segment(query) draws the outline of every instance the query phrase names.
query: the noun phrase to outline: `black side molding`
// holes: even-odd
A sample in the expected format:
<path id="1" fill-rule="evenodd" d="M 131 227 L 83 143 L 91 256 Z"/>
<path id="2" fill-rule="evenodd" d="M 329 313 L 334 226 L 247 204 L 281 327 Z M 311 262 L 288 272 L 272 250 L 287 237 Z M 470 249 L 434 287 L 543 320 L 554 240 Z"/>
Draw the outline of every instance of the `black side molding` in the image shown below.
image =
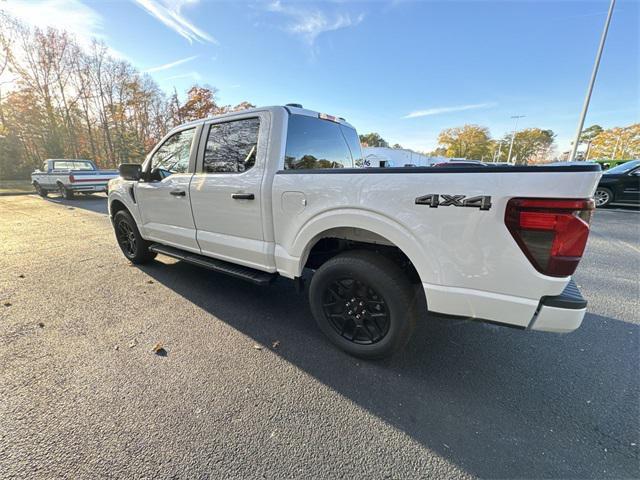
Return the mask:
<path id="1" fill-rule="evenodd" d="M 540 304 L 541 306 L 545 306 L 566 309 L 575 309 L 577 310 L 586 308 L 587 302 L 583 297 L 573 279 L 571 279 L 561 294 L 557 296 L 548 296 L 542 297 Z"/>

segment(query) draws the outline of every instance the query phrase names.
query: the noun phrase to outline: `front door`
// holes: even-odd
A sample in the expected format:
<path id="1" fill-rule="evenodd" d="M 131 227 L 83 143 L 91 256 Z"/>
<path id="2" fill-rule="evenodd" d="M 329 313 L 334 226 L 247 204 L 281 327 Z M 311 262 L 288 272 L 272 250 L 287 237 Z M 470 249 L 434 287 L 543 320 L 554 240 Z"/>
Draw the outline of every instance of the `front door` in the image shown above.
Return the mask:
<path id="1" fill-rule="evenodd" d="M 265 169 L 268 128 L 268 113 L 254 114 L 204 123 L 198 158 L 198 166 L 190 187 L 192 209 L 197 231 L 197 240 L 203 254 L 266 271 L 275 271 L 272 247 L 274 243 L 265 241 L 262 212 L 263 202 L 262 181 Z"/>
<path id="2" fill-rule="evenodd" d="M 189 188 L 193 175 L 197 146 L 195 141 L 199 128 L 191 127 L 172 134 L 154 151 L 144 166 L 145 179 L 136 184 L 135 195 L 139 208 L 142 221 L 143 236 L 147 239 L 198 253 L 200 252 L 196 239 L 196 230 L 191 210 Z"/>
<path id="3" fill-rule="evenodd" d="M 620 188 L 621 192 L 620 201 L 624 202 L 635 203 L 640 202 L 640 168 L 637 168 L 621 177 L 620 182 Z"/>

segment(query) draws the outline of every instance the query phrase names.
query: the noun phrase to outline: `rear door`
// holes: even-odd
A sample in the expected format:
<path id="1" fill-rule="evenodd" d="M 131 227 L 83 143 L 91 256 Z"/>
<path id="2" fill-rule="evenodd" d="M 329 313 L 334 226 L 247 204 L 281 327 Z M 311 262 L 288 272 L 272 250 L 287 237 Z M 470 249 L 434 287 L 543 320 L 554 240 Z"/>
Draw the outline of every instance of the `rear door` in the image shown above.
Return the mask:
<path id="1" fill-rule="evenodd" d="M 203 254 L 265 271 L 275 271 L 273 253 L 265 239 L 263 228 L 263 179 L 265 170 L 270 118 L 268 112 L 254 113 L 208 122 L 203 127 L 199 150 L 197 169 L 190 186 L 191 204 L 197 231 L 197 240 Z"/>
<path id="2" fill-rule="evenodd" d="M 195 225 L 191 211 L 189 187 L 193 174 L 197 149 L 197 142 L 201 126 L 186 128 L 173 133 L 156 148 L 144 165 L 145 179 L 138 182 L 135 187 L 135 195 L 142 221 L 143 234 L 147 239 L 195 252 L 200 252 L 196 239 Z"/>

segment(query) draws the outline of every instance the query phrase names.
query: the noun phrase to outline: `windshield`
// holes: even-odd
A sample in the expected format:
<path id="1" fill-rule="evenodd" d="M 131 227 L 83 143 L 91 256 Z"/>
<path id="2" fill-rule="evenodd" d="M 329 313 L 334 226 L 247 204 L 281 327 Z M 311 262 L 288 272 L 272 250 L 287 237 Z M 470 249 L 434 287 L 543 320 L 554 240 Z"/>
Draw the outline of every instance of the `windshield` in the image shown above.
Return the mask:
<path id="1" fill-rule="evenodd" d="M 632 170 L 640 165 L 640 160 L 636 160 L 634 161 L 630 161 L 623 164 L 617 166 L 606 171 L 605 174 L 624 174 Z"/>

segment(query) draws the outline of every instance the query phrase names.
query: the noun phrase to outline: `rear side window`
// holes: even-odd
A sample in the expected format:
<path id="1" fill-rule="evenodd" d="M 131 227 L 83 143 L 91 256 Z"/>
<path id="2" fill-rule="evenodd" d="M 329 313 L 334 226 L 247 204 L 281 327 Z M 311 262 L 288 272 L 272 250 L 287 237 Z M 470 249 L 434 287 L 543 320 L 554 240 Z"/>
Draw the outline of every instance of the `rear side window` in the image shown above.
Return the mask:
<path id="1" fill-rule="evenodd" d="M 247 171 L 255 165 L 260 122 L 258 117 L 210 125 L 204 156 L 204 173 L 241 173 Z"/>
<path id="2" fill-rule="evenodd" d="M 350 168 L 354 166 L 352 154 L 342 129 L 353 130 L 334 122 L 304 115 L 290 115 L 288 125 L 288 131 L 285 158 L 285 169 L 323 169 Z M 358 141 L 357 155 L 361 158 L 360 148 Z"/>
<path id="3" fill-rule="evenodd" d="M 64 170 L 93 170 L 93 166 L 90 162 L 82 161 L 55 161 L 53 169 Z M 46 163 L 45 168 L 46 170 Z"/>

